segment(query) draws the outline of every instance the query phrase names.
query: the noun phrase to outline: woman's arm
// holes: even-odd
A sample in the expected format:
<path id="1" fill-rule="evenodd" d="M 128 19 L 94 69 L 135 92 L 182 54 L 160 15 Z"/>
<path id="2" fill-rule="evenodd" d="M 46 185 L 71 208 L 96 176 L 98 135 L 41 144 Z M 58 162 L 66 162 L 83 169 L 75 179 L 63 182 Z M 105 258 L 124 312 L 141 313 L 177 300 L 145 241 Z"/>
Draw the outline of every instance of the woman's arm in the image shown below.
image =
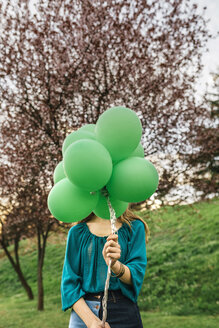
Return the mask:
<path id="1" fill-rule="evenodd" d="M 128 243 L 129 252 L 127 257 L 123 264 L 125 269 L 124 274 L 119 278 L 119 282 L 120 288 L 125 296 L 131 297 L 135 303 L 141 289 L 145 274 L 146 267 L 147 263 L 146 248 L 145 231 L 144 224 L 139 220 L 134 220 L 133 223 L 133 232 L 130 240 Z M 108 267 L 110 258 L 112 262 L 111 268 L 114 273 L 118 275 L 120 266 L 119 260 L 121 256 L 121 249 L 118 243 L 118 235 L 112 233 L 107 239 L 102 252 L 104 258 Z"/>
<path id="2" fill-rule="evenodd" d="M 83 297 L 82 296 L 79 300 L 74 303 L 72 307 L 73 309 L 77 314 L 83 321 L 86 325 L 89 328 L 90 328 L 93 322 L 95 321 L 99 323 L 101 323 L 101 320 L 94 314 L 86 303 Z"/>
<path id="3" fill-rule="evenodd" d="M 121 256 L 121 248 L 118 242 L 118 235 L 116 234 L 112 234 L 108 236 L 107 241 L 104 246 L 102 253 L 105 261 L 108 267 L 110 258 L 111 258 L 112 262 L 111 267 L 112 271 L 114 274 L 118 274 L 120 270 L 120 264 L 119 260 Z M 125 271 L 123 275 L 119 278 L 123 282 L 129 285 L 132 285 L 132 279 L 130 270 L 127 266 L 123 264 Z"/>
<path id="4" fill-rule="evenodd" d="M 132 279 L 131 275 L 130 270 L 127 266 L 123 264 L 124 268 L 125 268 L 125 272 L 124 273 L 119 279 L 123 282 L 129 285 L 132 285 Z M 119 273 L 120 269 L 120 262 L 117 260 L 113 266 L 111 266 L 112 272 L 117 275 Z"/>

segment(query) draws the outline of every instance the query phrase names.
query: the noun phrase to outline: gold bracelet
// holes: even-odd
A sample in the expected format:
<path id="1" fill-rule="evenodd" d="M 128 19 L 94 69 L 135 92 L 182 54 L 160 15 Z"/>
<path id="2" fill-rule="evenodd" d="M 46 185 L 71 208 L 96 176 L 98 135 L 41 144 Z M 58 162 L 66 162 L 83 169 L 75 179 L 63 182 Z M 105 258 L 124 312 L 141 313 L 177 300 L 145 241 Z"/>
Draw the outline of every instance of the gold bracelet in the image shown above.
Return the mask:
<path id="1" fill-rule="evenodd" d="M 125 268 L 123 264 L 120 262 L 119 261 L 120 265 L 120 269 L 117 275 L 113 276 L 115 275 L 112 275 L 112 270 L 111 272 L 111 276 L 114 277 L 120 278 L 124 273 L 125 272 Z"/>

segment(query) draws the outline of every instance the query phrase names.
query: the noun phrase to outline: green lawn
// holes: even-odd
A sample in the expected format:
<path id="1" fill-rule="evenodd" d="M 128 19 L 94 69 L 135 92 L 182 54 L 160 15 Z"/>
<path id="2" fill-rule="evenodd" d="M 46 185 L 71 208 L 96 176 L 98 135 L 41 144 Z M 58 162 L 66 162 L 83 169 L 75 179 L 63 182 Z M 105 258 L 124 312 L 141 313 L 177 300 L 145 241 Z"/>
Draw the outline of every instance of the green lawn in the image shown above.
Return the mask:
<path id="1" fill-rule="evenodd" d="M 219 208 L 219 199 L 212 200 L 191 205 L 175 206 L 166 206 L 159 210 L 151 212 L 138 213 L 148 224 L 151 231 L 151 236 L 147 245 L 147 254 L 148 262 L 144 282 L 138 299 L 138 303 L 145 327 L 174 328 L 180 327 L 187 328 L 218 327 L 219 317 Z M 70 311 L 63 312 L 61 308 L 60 287 L 61 274 L 64 257 L 67 233 L 56 234 L 52 233 L 49 238 L 47 248 L 43 275 L 44 275 L 45 310 L 41 312 L 37 311 L 36 265 L 37 255 L 36 239 L 25 240 L 20 243 L 21 265 L 35 296 L 34 301 L 28 301 L 26 296 L 9 262 L 1 249 L 0 257 L 0 328 L 21 327 L 38 327 L 49 328 L 68 327 Z"/>
<path id="2" fill-rule="evenodd" d="M 36 311 L 37 301 L 35 300 L 29 302 L 23 294 L 17 294 L 1 300 L 0 307 L 0 328 L 55 328 L 68 327 L 70 313 L 70 309 L 65 312 L 60 311 L 60 306 L 57 302 L 57 300 L 50 296 L 45 297 L 45 310 L 41 312 Z M 141 315 L 143 322 L 143 326 L 149 328 L 159 327 L 160 328 L 218 328 L 219 316 L 202 315 L 184 316 L 169 315 L 161 312 L 145 312 L 141 311 Z"/>
<path id="3" fill-rule="evenodd" d="M 147 253 L 148 263 L 143 286 L 139 298 L 139 305 L 142 310 L 150 311 L 157 310 L 177 315 L 208 314 L 219 314 L 219 200 L 215 199 L 208 202 L 202 202 L 191 205 L 175 206 L 167 206 L 157 211 L 149 212 L 145 212 L 143 216 L 151 231 L 151 237 L 147 249 Z"/>

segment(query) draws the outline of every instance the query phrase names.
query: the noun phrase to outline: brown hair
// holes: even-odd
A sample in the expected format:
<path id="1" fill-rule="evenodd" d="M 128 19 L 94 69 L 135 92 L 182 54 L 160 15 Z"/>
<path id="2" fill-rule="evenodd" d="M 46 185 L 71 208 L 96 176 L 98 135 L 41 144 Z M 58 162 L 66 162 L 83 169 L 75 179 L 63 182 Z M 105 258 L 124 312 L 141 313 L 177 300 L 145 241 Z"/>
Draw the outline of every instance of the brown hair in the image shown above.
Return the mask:
<path id="1" fill-rule="evenodd" d="M 128 208 L 127 208 L 125 212 L 116 220 L 121 223 L 125 223 L 129 225 L 131 231 L 131 228 L 132 230 L 130 222 L 135 220 L 137 219 L 143 222 L 145 227 L 145 235 L 146 243 L 150 242 L 149 241 L 150 231 L 148 226 L 146 222 L 139 216 L 134 213 Z M 87 222 L 92 219 L 95 214 L 92 212 L 90 215 L 85 218 L 81 220 L 76 222 L 74 225 L 76 225 L 80 223 L 81 222 Z"/>

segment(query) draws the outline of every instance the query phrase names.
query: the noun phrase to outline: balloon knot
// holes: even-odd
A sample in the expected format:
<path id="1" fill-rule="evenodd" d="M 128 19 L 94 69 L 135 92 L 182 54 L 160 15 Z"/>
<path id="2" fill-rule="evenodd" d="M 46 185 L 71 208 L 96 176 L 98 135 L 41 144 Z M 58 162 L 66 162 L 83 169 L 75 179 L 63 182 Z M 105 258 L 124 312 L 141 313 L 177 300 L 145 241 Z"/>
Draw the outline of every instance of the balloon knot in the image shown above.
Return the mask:
<path id="1" fill-rule="evenodd" d="M 103 187 L 100 191 L 101 192 L 103 196 L 108 197 L 109 197 L 109 193 L 107 189 L 105 188 L 107 187 Z"/>

